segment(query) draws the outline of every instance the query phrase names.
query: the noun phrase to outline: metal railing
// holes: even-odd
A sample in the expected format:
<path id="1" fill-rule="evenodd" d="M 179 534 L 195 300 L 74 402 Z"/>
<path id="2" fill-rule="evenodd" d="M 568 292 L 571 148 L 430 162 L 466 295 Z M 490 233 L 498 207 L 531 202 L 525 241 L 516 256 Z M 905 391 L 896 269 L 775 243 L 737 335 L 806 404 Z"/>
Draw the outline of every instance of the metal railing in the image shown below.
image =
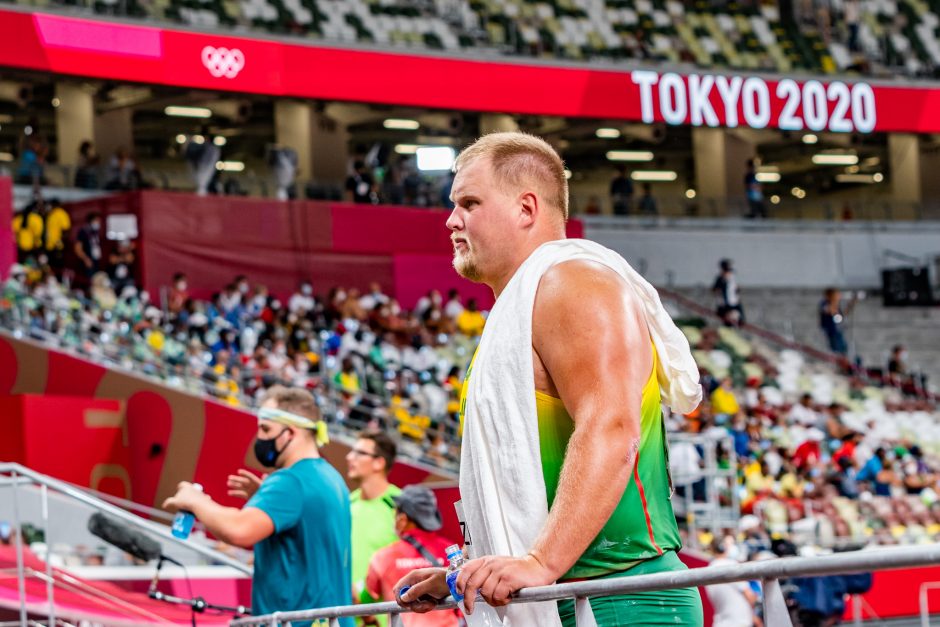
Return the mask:
<path id="1" fill-rule="evenodd" d="M 53 571 L 51 555 L 54 551 L 49 535 L 49 490 L 53 491 L 108 515 L 145 532 L 181 546 L 213 561 L 224 564 L 244 574 L 252 575 L 252 567 L 197 542 L 179 539 L 173 536 L 168 526 L 150 522 L 90 494 L 68 483 L 34 471 L 16 463 L 0 463 L 0 475 L 9 479 L 3 483 L 12 485 L 13 527 L 15 531 L 16 571 L 20 601 L 20 625 L 27 625 L 26 581 L 29 576 L 36 577 L 46 582 L 46 596 L 48 607 L 48 625 L 56 625 L 54 589 L 57 584 Z M 24 559 L 24 542 L 21 524 L 19 488 L 39 486 L 44 539 L 48 549 L 45 559 L 46 573 L 39 573 L 26 567 Z"/>
<path id="2" fill-rule="evenodd" d="M 710 567 L 621 578 L 558 584 L 521 590 L 513 596 L 512 603 L 527 603 L 574 599 L 576 604 L 577 626 L 594 627 L 596 623 L 588 599 L 597 597 L 722 584 L 743 581 L 762 581 L 765 625 L 769 627 L 788 627 L 792 625 L 779 584 L 780 579 L 856 573 L 884 570 L 930 566 L 940 564 L 940 544 L 872 549 L 817 557 L 790 557 L 734 565 Z M 401 614 L 407 612 L 393 602 L 346 606 L 303 611 L 281 612 L 231 621 L 231 627 L 247 627 L 255 625 L 278 626 L 291 621 L 328 621 L 329 627 L 338 627 L 340 617 L 392 615 L 391 627 L 402 627 Z M 441 609 L 454 608 L 455 604 L 451 601 L 440 605 Z"/>

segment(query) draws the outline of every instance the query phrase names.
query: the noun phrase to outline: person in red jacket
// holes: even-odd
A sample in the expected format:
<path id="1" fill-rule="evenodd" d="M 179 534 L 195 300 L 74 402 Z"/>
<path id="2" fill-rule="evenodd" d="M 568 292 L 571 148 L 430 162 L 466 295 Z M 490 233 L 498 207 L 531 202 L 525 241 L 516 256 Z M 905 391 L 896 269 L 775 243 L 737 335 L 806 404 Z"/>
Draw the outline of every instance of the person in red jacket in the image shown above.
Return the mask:
<path id="1" fill-rule="evenodd" d="M 435 495 L 429 488 L 413 485 L 404 488 L 399 496 L 394 497 L 396 509 L 394 526 L 396 533 L 400 539 L 375 553 L 370 563 L 366 579 L 367 590 L 374 597 L 389 601 L 395 600 L 394 586 L 403 577 L 415 569 L 446 565 L 446 548 L 453 543 L 437 533 L 442 526 L 442 521 Z M 405 627 L 457 627 L 458 621 L 456 610 L 442 610 L 423 614 L 402 614 Z"/>

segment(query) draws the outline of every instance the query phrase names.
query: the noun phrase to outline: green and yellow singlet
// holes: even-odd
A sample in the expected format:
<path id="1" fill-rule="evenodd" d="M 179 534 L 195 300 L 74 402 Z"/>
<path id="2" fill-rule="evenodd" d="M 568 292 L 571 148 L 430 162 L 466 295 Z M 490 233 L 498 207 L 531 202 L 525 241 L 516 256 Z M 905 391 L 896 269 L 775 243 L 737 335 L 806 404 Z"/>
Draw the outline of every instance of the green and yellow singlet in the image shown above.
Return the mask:
<path id="1" fill-rule="evenodd" d="M 640 443 L 630 480 L 620 501 L 601 531 L 561 580 L 596 578 L 626 571 L 642 561 L 661 556 L 665 551 L 678 551 L 682 545 L 670 499 L 671 493 L 665 426 L 662 413 L 660 388 L 656 377 L 657 355 L 653 347 L 653 367 L 642 393 Z M 574 430 L 574 424 L 560 399 L 535 391 L 542 469 L 549 510 L 555 498 L 568 442 Z M 465 413 L 467 385 L 465 381 L 461 396 L 461 427 Z M 473 367 L 472 362 L 467 374 L 468 380 Z"/>

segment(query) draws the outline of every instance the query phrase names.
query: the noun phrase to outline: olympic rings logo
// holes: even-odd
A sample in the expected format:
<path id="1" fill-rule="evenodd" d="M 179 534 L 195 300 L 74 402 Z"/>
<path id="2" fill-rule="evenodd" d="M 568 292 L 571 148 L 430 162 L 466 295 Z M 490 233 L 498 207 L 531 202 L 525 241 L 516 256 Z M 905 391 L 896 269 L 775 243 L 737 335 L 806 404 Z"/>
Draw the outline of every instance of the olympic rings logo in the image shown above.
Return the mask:
<path id="1" fill-rule="evenodd" d="M 217 48 L 211 46 L 207 46 L 203 48 L 201 55 L 202 63 L 208 70 L 213 77 L 219 78 L 224 77 L 230 79 L 235 78 L 245 66 L 245 57 L 241 50 L 236 48 L 228 49 L 223 47 Z"/>

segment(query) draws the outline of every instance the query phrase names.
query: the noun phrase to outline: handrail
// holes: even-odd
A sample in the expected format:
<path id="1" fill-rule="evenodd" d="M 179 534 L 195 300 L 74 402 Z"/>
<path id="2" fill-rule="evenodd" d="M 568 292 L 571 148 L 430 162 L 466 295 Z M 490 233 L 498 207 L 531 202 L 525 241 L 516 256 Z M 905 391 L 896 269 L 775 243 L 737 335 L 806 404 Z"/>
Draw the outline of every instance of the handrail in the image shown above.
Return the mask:
<path id="1" fill-rule="evenodd" d="M 815 557 L 790 557 L 733 565 L 711 567 L 618 578 L 557 584 L 521 590 L 513 596 L 512 603 L 524 603 L 576 599 L 668 589 L 694 587 L 755 580 L 769 582 L 792 577 L 834 575 L 934 565 L 940 563 L 940 542 L 929 545 L 869 549 Z M 285 612 L 245 618 L 232 621 L 231 627 L 246 627 L 254 625 L 277 625 L 281 622 L 385 614 L 398 614 L 407 612 L 393 602 L 376 604 L 345 606 L 312 610 Z M 441 604 L 442 609 L 454 607 L 453 602 Z"/>
<path id="2" fill-rule="evenodd" d="M 224 554 L 195 542 L 180 539 L 173 536 L 168 527 L 145 520 L 103 500 L 92 496 L 66 482 L 42 474 L 16 463 L 0 463 L 0 474 L 13 474 L 27 478 L 33 483 L 47 487 L 70 497 L 142 530 L 200 554 L 212 560 L 222 563 L 248 575 L 252 575 L 252 568 Z"/>

